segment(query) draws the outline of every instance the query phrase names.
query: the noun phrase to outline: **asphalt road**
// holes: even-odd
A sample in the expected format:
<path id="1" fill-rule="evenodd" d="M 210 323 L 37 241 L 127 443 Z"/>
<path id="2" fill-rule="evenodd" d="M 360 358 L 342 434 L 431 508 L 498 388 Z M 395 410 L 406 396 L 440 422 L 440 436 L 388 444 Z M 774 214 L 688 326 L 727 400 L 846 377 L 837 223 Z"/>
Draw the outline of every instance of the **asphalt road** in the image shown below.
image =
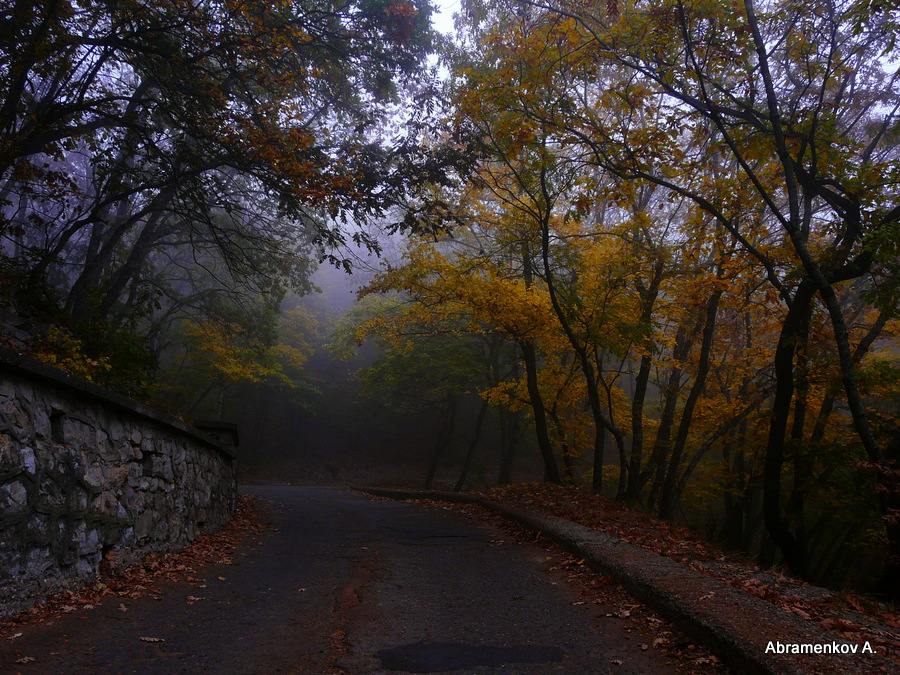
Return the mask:
<path id="1" fill-rule="evenodd" d="M 263 515 L 275 525 L 268 533 L 250 536 L 229 564 L 212 565 L 204 571 L 204 582 L 168 585 L 160 599 L 144 598 L 125 602 L 113 598 L 91 610 L 80 609 L 51 623 L 22 628 L 22 635 L 0 644 L 0 672 L 20 673 L 403 673 L 667 673 L 673 671 L 654 650 L 645 650 L 622 629 L 621 621 L 604 616 L 615 610 L 581 602 L 576 592 L 548 568 L 543 548 L 505 541 L 502 532 L 437 507 L 370 499 L 335 488 L 267 486 L 246 488 L 268 502 Z M 24 655 L 35 661 L 15 664 Z"/>

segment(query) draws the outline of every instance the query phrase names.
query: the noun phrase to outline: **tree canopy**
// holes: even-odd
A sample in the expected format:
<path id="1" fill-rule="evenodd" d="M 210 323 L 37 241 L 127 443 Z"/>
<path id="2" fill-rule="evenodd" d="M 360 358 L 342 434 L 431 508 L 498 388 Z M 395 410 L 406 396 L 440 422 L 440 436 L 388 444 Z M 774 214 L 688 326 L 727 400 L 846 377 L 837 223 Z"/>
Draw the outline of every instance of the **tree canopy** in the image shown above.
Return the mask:
<path id="1" fill-rule="evenodd" d="M 104 323 L 106 332 L 138 324 L 155 349 L 168 322 L 188 316 L 219 318 L 250 302 L 274 303 L 288 289 L 308 290 L 308 272 L 318 259 L 345 262 L 335 247 L 348 238 L 345 222 L 380 216 L 403 196 L 405 182 L 397 172 L 407 141 L 400 135 L 387 139 L 378 131 L 397 113 L 400 90 L 431 49 L 430 8 L 426 1 L 236 2 L 75 2 L 50 0 L 6 4 L 0 55 L 0 233 L 6 265 L 23 280 L 23 292 L 48 292 L 73 324 Z M 358 243 L 373 243 L 356 233 Z"/>
<path id="2" fill-rule="evenodd" d="M 689 500 L 721 504 L 727 537 L 770 558 L 772 541 L 793 571 L 804 576 L 827 576 L 833 553 L 854 538 L 840 524 L 846 516 L 884 544 L 888 562 L 900 553 L 896 467 L 900 454 L 896 382 L 883 368 L 896 361 L 900 98 L 895 9 L 871 2 L 715 2 L 674 0 L 669 2 L 587 3 L 571 2 L 467 3 L 458 23 L 467 52 L 453 57 L 451 132 L 445 142 L 464 147 L 477 162 L 442 199 L 456 208 L 454 236 L 437 244 L 440 261 L 416 247 L 405 265 L 385 270 L 393 290 L 403 289 L 419 303 L 448 281 L 444 260 L 451 260 L 464 291 L 453 291 L 453 303 L 483 331 L 505 331 L 516 311 L 487 315 L 468 298 L 485 297 L 496 307 L 513 279 L 546 300 L 540 332 L 521 337 L 533 422 L 548 465 L 575 447 L 593 454 L 593 485 L 601 489 L 607 442 L 615 446 L 619 498 L 651 505 L 670 518 Z M 896 596 L 896 567 L 887 563 L 881 589 Z M 860 505 L 854 516 L 840 513 L 834 494 Z M 553 434 L 546 430 L 548 418 L 560 422 Z M 491 272 L 499 262 L 506 267 L 502 277 Z M 876 386 L 871 368 L 886 376 Z"/>

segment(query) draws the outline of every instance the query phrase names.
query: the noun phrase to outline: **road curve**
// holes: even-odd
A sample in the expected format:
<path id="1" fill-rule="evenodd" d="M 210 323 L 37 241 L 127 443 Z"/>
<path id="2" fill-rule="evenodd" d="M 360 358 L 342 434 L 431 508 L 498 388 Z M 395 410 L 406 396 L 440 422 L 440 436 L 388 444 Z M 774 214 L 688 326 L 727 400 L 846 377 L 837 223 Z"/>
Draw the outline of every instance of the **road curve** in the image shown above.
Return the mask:
<path id="1" fill-rule="evenodd" d="M 168 585 L 159 599 L 110 600 L 91 610 L 80 609 L 52 622 L 23 628 L 21 636 L 0 643 L 0 672 L 21 673 L 367 673 L 672 673 L 660 655 L 630 640 L 617 621 L 603 618 L 603 610 L 581 603 L 575 593 L 547 570 L 542 549 L 505 541 L 500 531 L 434 506 L 371 500 L 346 490 L 318 487 L 258 486 L 245 489 L 265 500 L 264 517 L 273 523 L 271 531 L 249 537 L 229 564 L 216 564 L 204 570 L 204 581 Z M 35 660 L 16 664 L 25 656 Z"/>

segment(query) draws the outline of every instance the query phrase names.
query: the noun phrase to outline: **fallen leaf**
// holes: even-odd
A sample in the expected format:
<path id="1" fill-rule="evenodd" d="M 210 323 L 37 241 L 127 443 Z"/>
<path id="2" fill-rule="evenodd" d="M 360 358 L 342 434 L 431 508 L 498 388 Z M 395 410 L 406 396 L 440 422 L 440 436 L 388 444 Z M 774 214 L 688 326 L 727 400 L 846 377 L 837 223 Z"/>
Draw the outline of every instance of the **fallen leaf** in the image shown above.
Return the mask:
<path id="1" fill-rule="evenodd" d="M 126 612 L 128 611 L 128 607 L 123 603 L 120 603 L 118 610 L 122 612 Z"/>
<path id="2" fill-rule="evenodd" d="M 806 620 L 811 620 L 811 616 L 806 612 L 798 607 L 791 607 L 791 611 L 798 616 Z"/>
<path id="3" fill-rule="evenodd" d="M 855 609 L 860 612 L 865 613 L 865 609 L 858 600 L 851 595 L 848 594 L 846 597 L 847 602 Z"/>
<path id="4" fill-rule="evenodd" d="M 36 661 L 35 657 L 25 656 L 20 658 L 15 661 L 18 664 L 23 664 L 32 663 Z"/>
<path id="5" fill-rule="evenodd" d="M 160 643 L 165 641 L 165 640 L 161 638 L 151 637 L 139 637 L 138 639 L 141 641 L 151 643 Z"/>

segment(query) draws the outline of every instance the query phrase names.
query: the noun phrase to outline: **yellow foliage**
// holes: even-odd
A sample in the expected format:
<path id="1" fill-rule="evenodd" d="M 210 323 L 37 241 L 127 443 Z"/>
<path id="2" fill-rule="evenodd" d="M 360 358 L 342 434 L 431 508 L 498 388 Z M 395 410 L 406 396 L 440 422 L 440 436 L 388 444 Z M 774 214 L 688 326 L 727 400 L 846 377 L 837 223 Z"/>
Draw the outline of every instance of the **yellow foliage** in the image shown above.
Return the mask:
<path id="1" fill-rule="evenodd" d="M 47 332 L 46 341 L 44 345 L 32 354 L 34 358 L 70 374 L 94 383 L 112 368 L 107 357 L 100 357 L 95 359 L 87 357 L 83 352 L 84 347 L 83 343 L 66 332 L 54 326 L 50 326 Z"/>

